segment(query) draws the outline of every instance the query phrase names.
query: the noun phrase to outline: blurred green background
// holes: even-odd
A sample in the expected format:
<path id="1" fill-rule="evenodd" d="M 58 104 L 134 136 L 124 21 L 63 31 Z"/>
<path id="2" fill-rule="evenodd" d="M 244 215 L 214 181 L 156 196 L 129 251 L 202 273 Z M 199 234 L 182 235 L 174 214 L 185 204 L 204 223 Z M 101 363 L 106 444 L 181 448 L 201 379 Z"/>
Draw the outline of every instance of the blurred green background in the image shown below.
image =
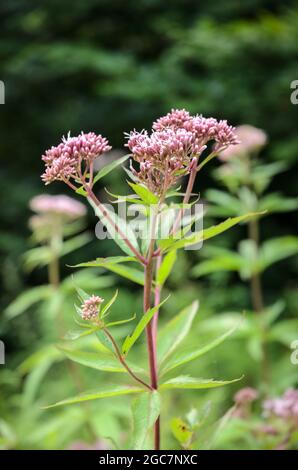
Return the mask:
<path id="1" fill-rule="evenodd" d="M 298 108 L 290 102 L 290 83 L 298 77 L 298 2 L 287 0 L 219 0 L 215 2 L 144 0 L 135 1 L 73 0 L 38 2 L 31 0 L 3 0 L 1 4 L 0 79 L 5 82 L 6 102 L 0 108 L 1 208 L 0 250 L 1 254 L 1 311 L 26 289 L 46 282 L 46 270 L 40 269 L 27 274 L 22 265 L 22 255 L 30 246 L 27 221 L 30 214 L 28 202 L 32 196 L 45 192 L 55 194 L 69 191 L 58 183 L 45 188 L 39 178 L 42 171 L 41 154 L 68 132 L 93 131 L 106 135 L 115 149 L 124 149 L 124 130 L 150 128 L 152 121 L 172 108 L 185 108 L 191 112 L 228 120 L 234 125 L 246 123 L 265 129 L 270 143 L 261 154 L 263 162 L 284 161 L 289 167 L 276 177 L 270 187 L 271 191 L 280 191 L 289 197 L 297 196 L 298 140 L 297 128 Z M 174 294 L 166 310 L 168 316 L 172 308 L 183 307 L 196 296 L 201 300 L 201 316 L 215 315 L 225 311 L 241 311 L 250 307 L 248 287 L 236 274 L 221 273 L 197 280 L 188 275 L 193 259 L 187 254 L 181 258 L 170 283 Z M 0 366 L 3 379 L 0 408 L 2 417 L 9 421 L 23 387 L 23 375 L 10 373 L 47 337 L 50 321 L 45 325 L 39 313 L 32 309 L 11 322 L 1 320 L 0 337 L 6 344 L 6 367 Z M 263 282 L 266 303 L 271 304 L 281 297 L 286 302 L 285 318 L 297 317 L 297 258 L 292 257 L 281 262 L 267 272 Z M 235 362 L 236 349 L 212 356 L 205 366 L 210 374 L 248 374 L 248 383 L 254 384 L 254 365 L 247 366 L 248 356 Z M 261 238 L 295 234 L 297 217 L 296 212 L 287 212 L 268 217 L 262 223 Z M 112 243 L 93 241 L 83 249 L 76 251 L 62 261 L 62 276 L 70 276 L 71 270 L 65 265 L 115 253 Z M 123 302 L 118 314 L 131 311 L 135 306 L 135 293 L 130 282 L 121 281 Z M 217 187 L 218 183 L 213 177 L 209 166 L 198 179 L 197 190 L 203 198 L 207 188 Z M 114 192 L 124 193 L 124 177 L 119 170 L 106 178 L 103 184 Z M 226 234 L 226 245 L 235 247 L 245 235 L 245 229 L 241 227 Z M 69 437 L 61 443 L 37 443 L 37 447 L 69 445 Z M 90 210 L 88 221 L 90 231 L 94 231 L 95 219 Z M 180 399 L 181 414 L 188 411 L 188 401 Z M 66 391 L 61 387 L 55 398 L 65 397 Z"/>

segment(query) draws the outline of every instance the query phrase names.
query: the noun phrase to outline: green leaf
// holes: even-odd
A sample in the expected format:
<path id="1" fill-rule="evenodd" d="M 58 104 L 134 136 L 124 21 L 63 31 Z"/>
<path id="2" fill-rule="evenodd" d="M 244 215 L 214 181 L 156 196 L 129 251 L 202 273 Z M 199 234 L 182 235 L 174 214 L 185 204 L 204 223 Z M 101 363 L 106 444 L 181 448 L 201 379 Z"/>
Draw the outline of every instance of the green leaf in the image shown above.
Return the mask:
<path id="1" fill-rule="evenodd" d="M 126 372 L 123 366 L 112 356 L 100 357 L 98 353 L 87 352 L 83 351 L 72 350 L 66 349 L 59 347 L 58 349 L 64 353 L 66 357 L 67 357 L 73 361 L 84 366 L 92 368 L 97 370 L 109 372 Z"/>
<path id="2" fill-rule="evenodd" d="M 161 302 L 156 306 L 155 306 L 147 311 L 147 312 L 143 314 L 140 320 L 135 329 L 131 335 L 127 336 L 122 346 L 122 353 L 126 356 L 133 345 L 139 337 L 147 325 L 151 320 L 154 314 L 159 310 L 160 306 L 164 304 L 168 299 L 169 297 L 166 298 L 166 299 Z"/>
<path id="3" fill-rule="evenodd" d="M 157 284 L 159 285 L 163 285 L 166 281 L 171 272 L 177 258 L 177 254 L 175 250 L 173 250 L 166 254 L 162 262 L 157 274 Z"/>
<path id="4" fill-rule="evenodd" d="M 158 204 L 159 198 L 149 190 L 149 189 L 142 185 L 129 182 L 128 183 L 129 185 L 145 204 L 150 205 L 154 205 Z"/>
<path id="5" fill-rule="evenodd" d="M 26 291 L 21 294 L 9 305 L 5 311 L 6 318 L 11 319 L 23 313 L 35 304 L 39 302 L 47 299 L 53 294 L 53 290 L 51 286 L 47 285 L 45 286 L 39 286 Z"/>
<path id="6" fill-rule="evenodd" d="M 161 384 L 159 388 L 162 390 L 169 389 L 206 389 L 219 387 L 233 383 L 238 381 L 242 379 L 242 377 L 228 381 L 219 381 L 212 379 L 208 379 L 194 378 L 187 376 L 180 376 L 169 380 Z"/>
<path id="7" fill-rule="evenodd" d="M 77 264 L 69 267 L 73 267 L 78 268 L 81 267 L 106 267 L 110 264 L 114 265 L 116 264 L 136 261 L 138 260 L 134 257 L 126 256 L 111 256 L 113 257 L 101 258 L 97 258 L 94 260 Z"/>
<path id="8" fill-rule="evenodd" d="M 198 277 L 221 271 L 237 271 L 241 268 L 242 262 L 241 257 L 236 253 L 231 252 L 231 254 L 215 257 L 214 259 L 210 259 L 202 261 L 191 270 L 192 274 L 196 277 Z"/>
<path id="9" fill-rule="evenodd" d="M 90 242 L 92 239 L 91 235 L 88 233 L 85 233 L 78 235 L 68 240 L 64 241 L 60 255 L 60 256 L 64 256 L 80 248 Z"/>
<path id="10" fill-rule="evenodd" d="M 214 340 L 209 342 L 209 343 L 202 347 L 183 351 L 180 352 L 172 358 L 166 363 L 164 368 L 162 368 L 162 375 L 177 367 L 194 360 L 202 356 L 222 343 L 231 335 L 233 334 L 238 327 L 238 324 L 225 333 Z"/>
<path id="11" fill-rule="evenodd" d="M 68 398 L 51 405 L 44 407 L 44 409 L 47 409 L 59 406 L 80 403 L 87 401 L 95 400 L 104 398 L 109 397 L 125 395 L 129 394 L 142 393 L 144 392 L 144 389 L 135 387 L 131 387 L 122 385 L 113 385 L 106 387 L 101 387 L 101 391 L 92 391 L 84 393 L 74 397 Z"/>
<path id="12" fill-rule="evenodd" d="M 121 231 L 130 242 L 135 249 L 139 251 L 138 242 L 135 234 L 129 224 L 126 223 L 124 219 L 120 218 L 114 211 L 109 210 L 107 206 L 104 206 L 104 210 L 108 217 L 104 214 L 102 209 L 95 204 L 90 198 L 87 198 L 95 213 L 101 221 L 106 228 L 112 238 L 119 247 L 128 255 L 133 256 L 134 254 L 132 250 L 128 247 L 125 240 L 115 229 L 115 225 L 121 229 Z"/>
<path id="13" fill-rule="evenodd" d="M 127 319 L 111 322 L 107 323 L 106 326 L 106 327 L 110 327 L 119 325 L 127 323 L 132 321 L 136 318 L 136 314 L 133 315 L 133 316 Z"/>
<path id="14" fill-rule="evenodd" d="M 126 266 L 124 266 L 121 264 L 114 264 L 116 265 L 109 264 L 106 268 L 111 271 L 135 283 L 143 286 L 144 284 L 144 274 L 141 270 L 134 268 Z"/>
<path id="15" fill-rule="evenodd" d="M 97 260 L 81 263 L 72 267 L 103 267 L 108 270 L 115 273 L 136 283 L 144 286 L 144 276 L 143 272 L 135 268 L 127 266 L 123 266 L 124 263 L 131 262 L 138 262 L 136 258 L 130 257 L 114 256 L 116 257 L 104 258 L 97 258 Z"/>
<path id="16" fill-rule="evenodd" d="M 63 339 L 66 340 L 72 341 L 91 334 L 95 332 L 99 329 L 98 327 L 94 328 L 90 327 L 92 328 L 79 328 L 70 330 L 64 335 Z"/>
<path id="17" fill-rule="evenodd" d="M 235 216 L 241 212 L 242 208 L 241 201 L 240 203 L 239 198 L 224 191 L 215 189 L 209 189 L 206 194 L 208 202 L 215 205 L 215 207 L 210 207 L 209 213 L 219 216 L 223 217 L 235 215 Z"/>
<path id="18" fill-rule="evenodd" d="M 175 238 L 170 238 L 160 241 L 159 243 L 162 250 L 177 249 L 193 245 L 214 237 L 222 233 L 230 228 L 235 225 L 250 218 L 255 217 L 262 214 L 260 213 L 248 213 L 234 218 L 230 218 L 219 224 L 208 228 L 183 239 L 179 240 L 175 240 Z"/>
<path id="19" fill-rule="evenodd" d="M 76 286 L 75 285 L 75 289 L 79 298 L 82 303 L 90 298 L 90 295 L 81 288 Z"/>
<path id="20" fill-rule="evenodd" d="M 261 246 L 259 254 L 260 257 L 259 262 L 259 270 L 264 270 L 273 264 L 286 258 L 298 254 L 298 237 L 294 236 L 284 236 L 282 237 L 275 238 L 265 241 Z"/>
<path id="21" fill-rule="evenodd" d="M 23 400 L 23 406 L 30 407 L 33 403 L 40 385 L 51 366 L 53 362 L 51 357 L 39 364 L 28 374 L 26 378 L 22 396 Z"/>
<path id="22" fill-rule="evenodd" d="M 144 450 L 145 446 L 146 440 L 148 433 L 153 426 L 157 419 L 160 413 L 160 397 L 157 391 L 144 393 L 134 400 L 132 404 L 133 424 L 133 430 L 132 443 L 131 447 L 135 450 Z"/>
<path id="23" fill-rule="evenodd" d="M 115 169 L 120 165 L 124 163 L 130 156 L 130 154 L 128 154 L 118 159 L 113 161 L 109 164 L 105 165 L 96 175 L 94 178 L 94 183 L 95 183 Z"/>
<path id="24" fill-rule="evenodd" d="M 266 210 L 270 213 L 277 212 L 285 212 L 289 211 L 296 210 L 298 206 L 298 198 L 285 198 L 282 194 L 278 193 L 271 193 L 264 196 L 259 202 L 259 210 Z"/>
<path id="25" fill-rule="evenodd" d="M 180 444 L 184 447 L 188 445 L 191 441 L 193 435 L 193 431 L 190 428 L 187 423 L 186 423 L 180 418 L 174 418 L 171 423 L 171 430 L 174 436 Z"/>
<path id="26" fill-rule="evenodd" d="M 101 310 L 100 315 L 101 318 L 103 318 L 109 314 L 108 309 L 112 306 L 116 299 L 118 295 L 118 291 L 117 289 L 114 295 L 104 306 Z"/>
<path id="27" fill-rule="evenodd" d="M 177 347 L 189 332 L 194 318 L 197 312 L 199 305 L 198 301 L 195 301 L 189 306 L 185 308 L 177 315 L 166 324 L 166 326 L 161 329 L 158 336 L 158 346 L 157 348 L 159 365 L 172 354 Z"/>
<path id="28" fill-rule="evenodd" d="M 68 358 L 77 363 L 87 367 L 102 371 L 112 372 L 127 373 L 126 369 L 121 365 L 117 359 L 110 355 L 106 355 L 90 352 L 81 351 L 66 349 L 59 347 L 58 349 L 64 353 Z M 135 372 L 143 374 L 144 370 L 135 365 L 129 364 L 130 368 Z"/>

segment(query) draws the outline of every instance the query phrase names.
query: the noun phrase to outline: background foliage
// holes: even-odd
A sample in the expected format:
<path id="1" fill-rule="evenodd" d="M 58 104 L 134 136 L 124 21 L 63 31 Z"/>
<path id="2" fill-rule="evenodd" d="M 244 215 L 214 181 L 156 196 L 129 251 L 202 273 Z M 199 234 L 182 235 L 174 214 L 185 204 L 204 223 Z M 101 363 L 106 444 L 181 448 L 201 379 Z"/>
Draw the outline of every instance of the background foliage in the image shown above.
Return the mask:
<path id="1" fill-rule="evenodd" d="M 57 142 L 62 134 L 93 130 L 105 134 L 116 148 L 123 148 L 123 130 L 147 128 L 153 120 L 173 107 L 185 107 L 191 112 L 229 119 L 234 125 L 248 123 L 265 129 L 269 137 L 269 145 L 262 154 L 263 162 L 282 161 L 287 163 L 288 169 L 276 176 L 269 189 L 284 192 L 289 198 L 296 195 L 297 145 L 297 107 L 290 103 L 290 83 L 297 78 L 298 52 L 298 3 L 294 1 L 259 0 L 202 2 L 192 0 L 165 2 L 158 0 L 121 1 L 91 0 L 84 2 L 77 0 L 53 0 L 38 4 L 32 0 L 3 0 L 1 4 L 0 78 L 6 84 L 6 103 L 0 110 L 1 142 L 1 227 L 0 231 L 2 310 L 23 290 L 46 282 L 46 270 L 40 269 L 27 274 L 24 270 L 22 254 L 30 247 L 27 219 L 29 215 L 28 202 L 33 195 L 45 191 L 39 177 L 41 170 L 40 154 L 47 148 Z M 206 278 L 197 279 L 190 276 L 191 256 L 181 258 L 170 281 L 173 292 L 179 287 L 183 295 L 173 294 L 165 308 L 168 318 L 172 309 L 182 308 L 197 296 L 201 302 L 200 314 L 204 319 L 225 311 L 240 311 L 251 307 L 247 286 L 236 274 L 218 273 Z M 1 320 L 0 334 L 7 347 L 7 367 L 1 369 L 0 416 L 8 419 L 20 400 L 24 376 L 11 372 L 41 343 L 50 337 L 51 319 L 42 312 L 32 309 L 11 323 Z M 285 301 L 284 317 L 291 319 L 297 315 L 297 258 L 291 257 L 269 269 L 264 279 L 265 300 L 270 305 L 280 297 Z M 215 375 L 224 368 L 227 374 L 246 374 L 247 384 L 259 386 L 249 354 L 234 357 L 239 344 L 223 346 L 200 366 Z M 296 213 L 287 212 L 268 217 L 262 223 L 261 238 L 294 234 Z M 92 242 L 61 261 L 63 276 L 69 276 L 71 271 L 65 266 L 98 256 L 113 255 L 111 242 Z M 124 291 L 116 314 L 131 313 L 135 303 L 135 294 L 130 283 L 123 281 Z M 120 434 L 121 424 L 127 417 L 117 401 L 114 410 L 115 418 L 106 434 Z M 220 186 L 207 169 L 199 179 L 197 189 L 204 199 L 206 188 Z M 224 245 L 234 248 L 245 235 L 245 228 L 226 233 Z M 123 182 L 116 171 L 102 183 L 120 193 Z M 54 440 L 42 445 L 37 438 L 34 446 L 68 445 L 70 436 L 58 443 Z M 182 415 L 188 411 L 188 403 L 180 397 L 177 404 Z M 231 391 L 219 392 L 220 398 L 225 397 L 227 406 L 231 403 Z M 57 193 L 65 190 L 57 184 L 46 190 Z M 79 422 L 79 418 L 72 418 L 77 412 L 74 408 L 65 419 Z M 94 230 L 94 218 L 90 211 L 89 230 Z M 196 407 L 201 399 L 194 394 L 192 402 Z M 5 398 L 12 395 L 11 405 L 4 406 Z M 198 324 L 193 341 L 202 334 Z M 62 382 L 60 395 L 68 395 Z M 283 377 L 285 386 L 294 381 Z M 272 351 L 273 357 L 281 351 L 277 349 Z"/>

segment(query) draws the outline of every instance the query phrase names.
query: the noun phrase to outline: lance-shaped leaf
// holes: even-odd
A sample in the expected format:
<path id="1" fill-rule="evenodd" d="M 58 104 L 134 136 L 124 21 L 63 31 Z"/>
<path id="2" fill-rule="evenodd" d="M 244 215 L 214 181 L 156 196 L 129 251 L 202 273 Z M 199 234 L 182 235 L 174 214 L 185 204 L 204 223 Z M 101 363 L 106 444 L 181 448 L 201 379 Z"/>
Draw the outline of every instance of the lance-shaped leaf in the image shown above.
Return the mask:
<path id="1" fill-rule="evenodd" d="M 71 360 L 77 363 L 87 367 L 102 371 L 112 372 L 127 373 L 126 369 L 122 366 L 118 360 L 112 356 L 106 355 L 90 352 L 74 350 L 66 349 L 59 347 L 59 350 L 63 353 Z M 130 363 L 129 362 L 129 366 L 135 373 L 144 373 L 144 370 Z"/>
<path id="2" fill-rule="evenodd" d="M 65 399 L 54 404 L 44 407 L 46 409 L 64 405 L 68 405 L 72 404 L 81 403 L 87 401 L 95 400 L 104 398 L 109 397 L 125 395 L 130 394 L 143 393 L 144 389 L 136 387 L 131 387 L 123 385 L 111 385 L 106 387 L 103 386 L 99 391 L 92 391 L 81 394 L 71 398 Z"/>
<path id="3" fill-rule="evenodd" d="M 147 188 L 144 186 L 140 184 L 136 184 L 129 182 L 128 183 L 129 185 L 139 197 L 140 197 L 144 204 L 150 205 L 154 205 L 158 204 L 159 198 L 154 194 Z"/>
<path id="4" fill-rule="evenodd" d="M 136 261 L 138 260 L 134 257 L 126 256 L 111 256 L 113 257 L 101 258 L 97 258 L 94 260 L 81 263 L 69 267 L 81 268 L 79 267 L 103 267 L 107 268 L 109 264 L 113 265 L 123 263 Z"/>
<path id="5" fill-rule="evenodd" d="M 131 448 L 135 450 L 144 450 L 145 446 L 146 440 L 148 433 L 153 426 L 157 419 L 160 413 L 160 397 L 157 391 L 151 392 L 146 392 L 141 395 L 133 400 L 132 406 L 133 422 L 133 432 Z"/>
<path id="6" fill-rule="evenodd" d="M 142 271 L 138 269 L 128 266 L 122 266 L 126 263 L 133 262 L 137 262 L 137 258 L 126 256 L 114 256 L 116 257 L 104 258 L 98 258 L 95 260 L 78 264 L 72 267 L 102 267 L 123 277 L 128 279 L 137 284 L 144 285 L 144 275 Z"/>
<path id="7" fill-rule="evenodd" d="M 140 336 L 143 331 L 151 320 L 153 316 L 159 309 L 168 299 L 170 297 L 167 297 L 167 298 L 157 305 L 150 309 L 145 313 L 142 316 L 140 320 L 135 329 L 131 335 L 127 336 L 122 346 L 122 352 L 125 356 L 127 354 L 133 345 Z"/>
<path id="8" fill-rule="evenodd" d="M 70 330 L 64 335 L 63 339 L 66 340 L 73 341 L 71 340 L 76 340 L 85 336 L 87 336 L 95 332 L 100 328 L 98 327 L 91 327 L 91 326 L 87 328 L 78 328 Z"/>
<path id="9" fill-rule="evenodd" d="M 111 163 L 106 165 L 98 172 L 94 178 L 94 183 L 95 183 L 108 174 L 116 168 L 125 162 L 130 156 L 130 154 L 127 154 L 120 158 L 111 162 Z"/>
<path id="10" fill-rule="evenodd" d="M 164 374 L 175 368 L 194 360 L 202 356 L 207 353 L 211 350 L 218 346 L 226 340 L 229 336 L 233 334 L 236 329 L 238 328 L 238 324 L 232 328 L 222 335 L 200 348 L 194 348 L 182 351 L 176 354 L 174 357 L 170 358 L 162 369 L 162 374 Z"/>
<path id="11" fill-rule="evenodd" d="M 173 237 L 164 240 L 160 240 L 159 244 L 162 250 L 165 251 L 182 248 L 193 245 L 214 237 L 222 233 L 235 225 L 248 219 L 260 215 L 264 213 L 249 213 L 240 216 L 226 219 L 225 221 L 219 224 L 200 231 L 190 236 L 177 240 Z"/>
<path id="12" fill-rule="evenodd" d="M 128 159 L 130 155 L 128 154 L 118 159 L 113 161 L 109 164 L 106 165 L 100 170 L 99 171 L 94 178 L 93 183 L 94 184 L 99 180 L 107 175 L 116 168 L 123 163 Z M 76 190 L 76 193 L 85 196 L 87 195 L 87 192 L 84 190 L 83 185 Z"/>
<path id="13" fill-rule="evenodd" d="M 220 381 L 212 379 L 195 378 L 187 376 L 180 376 L 169 380 L 161 384 L 159 388 L 162 390 L 169 389 L 204 389 L 215 388 L 230 384 L 238 381 L 242 379 L 242 377 L 236 379 L 225 381 Z"/>
<path id="14" fill-rule="evenodd" d="M 157 284 L 159 285 L 163 285 L 167 279 L 171 272 L 177 258 L 177 255 L 175 250 L 173 250 L 166 254 L 157 273 Z"/>
<path id="15" fill-rule="evenodd" d="M 106 228 L 112 238 L 115 242 L 122 250 L 122 251 L 131 256 L 135 255 L 134 254 L 130 247 L 127 244 L 125 240 L 127 239 L 136 250 L 139 251 L 138 243 L 136 236 L 134 232 L 130 226 L 125 220 L 121 218 L 113 211 L 109 209 L 106 205 L 101 207 L 97 206 L 92 199 L 88 198 L 90 204 L 94 210 L 95 214 L 98 216 L 102 223 Z M 117 231 L 115 227 L 119 227 L 121 234 Z"/>
<path id="16" fill-rule="evenodd" d="M 116 265 L 109 264 L 107 267 L 109 270 L 135 283 L 143 286 L 144 284 L 144 274 L 141 270 L 131 267 L 127 266 L 123 266 L 123 264 L 114 264 Z"/>
<path id="17" fill-rule="evenodd" d="M 109 327 L 121 325 L 132 321 L 136 318 L 136 314 L 135 313 L 132 317 L 122 320 L 121 320 L 110 322 L 105 325 L 107 328 Z"/>
<path id="18" fill-rule="evenodd" d="M 177 347 L 189 332 L 194 318 L 197 312 L 199 304 L 197 300 L 189 306 L 184 309 L 177 315 L 166 324 L 161 330 L 158 336 L 158 346 L 157 350 L 158 354 L 158 361 L 160 365 L 171 354 L 172 354 Z"/>
<path id="19" fill-rule="evenodd" d="M 53 291 L 52 287 L 48 285 L 44 286 L 43 285 L 31 289 L 24 292 L 17 297 L 7 308 L 4 313 L 7 318 L 10 319 L 14 318 L 19 315 L 25 312 L 29 308 L 33 305 L 39 302 L 43 301 L 47 299 L 53 295 Z"/>
<path id="20" fill-rule="evenodd" d="M 105 304 L 101 310 L 100 315 L 101 318 L 103 318 L 109 314 L 109 310 L 111 306 L 112 306 L 116 299 L 118 295 L 118 291 L 117 289 L 113 297 Z"/>

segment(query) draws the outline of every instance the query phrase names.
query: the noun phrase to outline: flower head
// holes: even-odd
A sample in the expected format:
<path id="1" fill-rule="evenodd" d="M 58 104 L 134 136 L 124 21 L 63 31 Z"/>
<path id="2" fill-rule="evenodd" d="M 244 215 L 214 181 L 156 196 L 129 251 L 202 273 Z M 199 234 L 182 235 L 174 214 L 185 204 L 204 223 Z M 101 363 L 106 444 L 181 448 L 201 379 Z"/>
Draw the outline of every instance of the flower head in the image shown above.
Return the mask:
<path id="1" fill-rule="evenodd" d="M 298 425 L 298 390 L 290 388 L 280 397 L 266 400 L 263 404 L 263 408 L 265 416 L 275 415 L 275 416 L 285 420 L 294 420 Z"/>
<path id="2" fill-rule="evenodd" d="M 84 320 L 92 320 L 96 319 L 100 310 L 100 306 L 104 300 L 104 299 L 98 296 L 92 295 L 91 297 L 84 301 L 84 302 L 81 307 L 81 311 L 82 311 L 81 315 Z"/>
<path id="3" fill-rule="evenodd" d="M 97 135 L 93 132 L 83 133 L 75 137 L 68 136 L 62 138 L 62 142 L 57 147 L 52 147 L 46 151 L 42 158 L 46 165 L 45 171 L 41 177 L 43 181 L 47 184 L 51 183 L 52 181 L 59 180 L 67 182 L 71 179 L 81 182 L 83 173 L 87 173 L 92 170 L 93 161 L 98 157 L 111 149 L 106 138 L 102 137 L 101 135 Z"/>
<path id="4" fill-rule="evenodd" d="M 236 133 L 239 139 L 239 143 L 233 146 L 229 147 L 224 150 L 220 152 L 219 159 L 226 161 L 233 157 L 245 154 L 249 154 L 257 151 L 265 145 L 267 141 L 267 136 L 265 132 L 261 129 L 248 125 L 242 125 L 236 128 Z"/>
<path id="5" fill-rule="evenodd" d="M 66 218 L 71 219 L 75 219 L 84 216 L 86 213 L 86 209 L 84 205 L 76 200 L 65 195 L 39 195 L 32 198 L 30 202 L 30 208 L 35 212 L 39 214 L 48 215 L 60 215 Z"/>
<path id="6" fill-rule="evenodd" d="M 168 127 L 175 128 L 179 128 L 183 127 L 184 124 L 192 119 L 190 113 L 184 109 L 181 110 L 177 109 L 172 109 L 167 115 L 163 116 L 155 121 L 152 126 L 153 130 L 158 131 L 162 130 Z"/>
<path id="7" fill-rule="evenodd" d="M 128 140 L 126 144 L 132 153 L 132 158 L 140 164 L 140 170 L 131 169 L 140 182 L 144 183 L 154 193 L 160 194 L 175 184 L 180 176 L 189 172 L 194 159 L 198 159 L 205 149 L 209 141 L 215 141 L 215 150 L 219 151 L 238 142 L 234 127 L 228 125 L 226 121 L 218 121 L 213 118 L 206 118 L 202 116 L 192 116 L 184 109 L 175 109 L 153 123 L 153 129 L 150 134 L 146 131 L 138 132 L 134 131 L 128 134 Z"/>

